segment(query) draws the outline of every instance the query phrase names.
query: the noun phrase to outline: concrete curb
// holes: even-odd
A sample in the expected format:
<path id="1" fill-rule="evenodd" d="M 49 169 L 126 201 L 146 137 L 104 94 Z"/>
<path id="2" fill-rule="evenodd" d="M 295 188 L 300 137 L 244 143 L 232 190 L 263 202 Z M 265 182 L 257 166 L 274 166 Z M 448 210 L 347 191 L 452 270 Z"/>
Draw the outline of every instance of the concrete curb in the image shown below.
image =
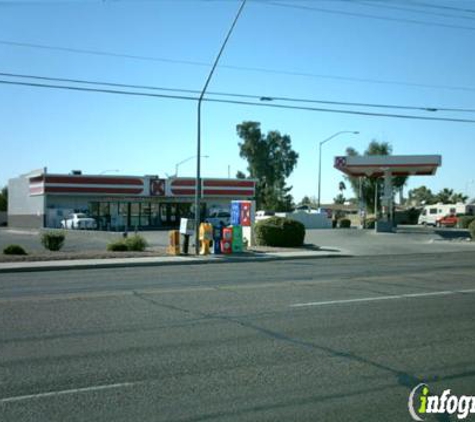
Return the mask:
<path id="1" fill-rule="evenodd" d="M 350 254 L 335 252 L 309 252 L 305 253 L 297 252 L 283 252 L 279 253 L 262 253 L 252 256 L 228 256 L 192 257 L 135 258 L 92 259 L 84 260 L 54 261 L 16 262 L 0 264 L 0 274 L 5 273 L 31 272 L 76 270 L 89 269 L 100 269 L 134 267 L 169 266 L 233 263 L 278 261 L 308 259 L 329 258 L 343 258 L 354 257 Z"/>

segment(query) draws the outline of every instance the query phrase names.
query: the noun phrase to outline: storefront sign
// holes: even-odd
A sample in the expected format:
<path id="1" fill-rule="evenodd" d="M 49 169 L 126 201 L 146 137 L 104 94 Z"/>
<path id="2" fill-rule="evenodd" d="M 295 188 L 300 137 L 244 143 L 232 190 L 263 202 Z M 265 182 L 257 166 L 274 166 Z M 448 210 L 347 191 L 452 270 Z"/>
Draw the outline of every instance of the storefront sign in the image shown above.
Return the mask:
<path id="1" fill-rule="evenodd" d="M 150 182 L 150 195 L 153 196 L 165 196 L 165 179 L 151 179 Z"/>

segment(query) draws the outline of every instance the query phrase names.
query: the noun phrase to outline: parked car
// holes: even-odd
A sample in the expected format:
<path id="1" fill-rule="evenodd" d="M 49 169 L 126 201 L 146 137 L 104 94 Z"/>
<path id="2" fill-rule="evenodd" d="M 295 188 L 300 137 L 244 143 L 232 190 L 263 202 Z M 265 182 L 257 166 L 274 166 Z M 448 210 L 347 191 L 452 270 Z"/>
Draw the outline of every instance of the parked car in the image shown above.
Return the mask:
<path id="1" fill-rule="evenodd" d="M 231 216 L 229 212 L 227 211 L 215 211 L 210 214 L 206 219 L 207 222 L 210 223 L 214 226 L 218 226 L 222 225 L 227 226 L 230 224 Z"/>
<path id="2" fill-rule="evenodd" d="M 70 213 L 67 218 L 61 221 L 61 228 L 68 229 L 97 229 L 97 224 L 95 219 L 90 217 L 83 213 Z"/>
<path id="3" fill-rule="evenodd" d="M 457 225 L 458 221 L 458 217 L 456 215 L 450 214 L 452 215 L 447 215 L 443 217 L 438 219 L 436 222 L 436 226 L 439 227 L 454 227 Z"/>

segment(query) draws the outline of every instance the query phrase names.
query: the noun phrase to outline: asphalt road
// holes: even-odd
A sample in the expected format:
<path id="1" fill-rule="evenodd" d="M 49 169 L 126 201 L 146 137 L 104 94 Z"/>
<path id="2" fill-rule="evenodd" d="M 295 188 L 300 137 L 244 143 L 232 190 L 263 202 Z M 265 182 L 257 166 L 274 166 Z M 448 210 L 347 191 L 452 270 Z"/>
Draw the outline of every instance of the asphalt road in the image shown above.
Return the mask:
<path id="1" fill-rule="evenodd" d="M 428 382 L 432 393 L 450 389 L 454 394 L 475 395 L 475 253 L 471 252 L 417 256 L 370 257 L 170 267 L 0 274 L 0 421 L 317 421 L 410 421 L 407 405 L 410 390 L 421 382 Z M 441 415 L 424 420 L 458 420 Z"/>

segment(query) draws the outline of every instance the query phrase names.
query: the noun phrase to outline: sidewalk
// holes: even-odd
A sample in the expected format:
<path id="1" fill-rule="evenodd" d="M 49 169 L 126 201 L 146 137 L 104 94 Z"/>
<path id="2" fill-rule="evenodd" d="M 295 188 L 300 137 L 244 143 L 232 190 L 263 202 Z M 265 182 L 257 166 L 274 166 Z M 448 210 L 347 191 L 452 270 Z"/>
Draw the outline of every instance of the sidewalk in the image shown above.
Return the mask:
<path id="1" fill-rule="evenodd" d="M 323 249 L 325 250 L 311 251 L 305 250 L 278 252 L 247 252 L 239 254 L 227 255 L 187 256 L 167 256 L 132 258 L 114 258 L 86 259 L 43 261 L 17 262 L 6 262 L 0 263 L 0 273 L 65 270 L 92 269 L 96 269 L 126 267 L 130 267 L 184 265 L 196 265 L 241 262 L 269 261 L 276 260 L 345 257 L 353 256 L 334 249 Z"/>

